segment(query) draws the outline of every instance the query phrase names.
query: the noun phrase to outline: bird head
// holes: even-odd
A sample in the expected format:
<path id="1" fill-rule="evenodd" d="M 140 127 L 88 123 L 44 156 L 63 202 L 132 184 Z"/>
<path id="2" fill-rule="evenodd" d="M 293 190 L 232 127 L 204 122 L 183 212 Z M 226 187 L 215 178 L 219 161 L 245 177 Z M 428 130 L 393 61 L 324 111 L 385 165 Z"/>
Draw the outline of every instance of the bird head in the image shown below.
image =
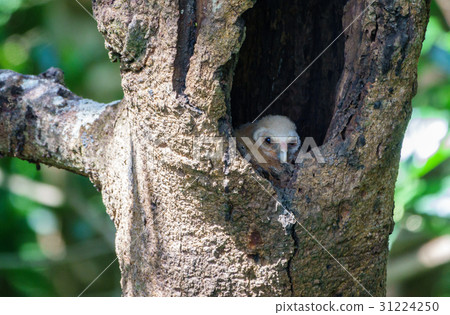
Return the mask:
<path id="1" fill-rule="evenodd" d="M 288 156 L 296 152 L 300 146 L 300 139 L 297 133 L 295 124 L 287 117 L 278 115 L 268 115 L 257 122 L 254 130 L 253 137 L 254 141 L 260 141 L 261 145 L 260 150 L 264 155 L 278 160 L 282 163 L 288 163 Z"/>

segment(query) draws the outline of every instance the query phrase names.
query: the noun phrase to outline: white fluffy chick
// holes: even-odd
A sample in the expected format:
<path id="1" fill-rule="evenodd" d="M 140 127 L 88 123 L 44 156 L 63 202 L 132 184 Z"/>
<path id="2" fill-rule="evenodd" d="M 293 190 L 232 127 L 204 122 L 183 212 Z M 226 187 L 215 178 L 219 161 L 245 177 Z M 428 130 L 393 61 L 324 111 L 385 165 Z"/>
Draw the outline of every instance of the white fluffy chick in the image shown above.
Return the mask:
<path id="1" fill-rule="evenodd" d="M 281 165 L 287 163 L 291 162 L 295 159 L 294 155 L 300 147 L 300 138 L 296 131 L 296 126 L 288 117 L 279 115 L 268 115 L 259 120 L 254 123 L 249 123 L 239 127 L 236 131 L 237 142 L 240 147 L 247 146 L 247 151 L 251 156 L 253 161 L 267 171 L 282 171 Z"/>

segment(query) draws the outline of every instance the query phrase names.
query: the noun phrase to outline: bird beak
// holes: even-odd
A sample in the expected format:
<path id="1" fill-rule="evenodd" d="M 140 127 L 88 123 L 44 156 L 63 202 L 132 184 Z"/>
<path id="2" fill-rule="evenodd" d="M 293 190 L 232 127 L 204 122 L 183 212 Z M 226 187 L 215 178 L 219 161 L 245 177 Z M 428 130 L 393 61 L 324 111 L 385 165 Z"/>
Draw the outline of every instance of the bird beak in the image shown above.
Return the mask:
<path id="1" fill-rule="evenodd" d="M 281 163 L 287 163 L 287 144 L 285 143 L 280 143 L 280 146 L 279 159 Z"/>

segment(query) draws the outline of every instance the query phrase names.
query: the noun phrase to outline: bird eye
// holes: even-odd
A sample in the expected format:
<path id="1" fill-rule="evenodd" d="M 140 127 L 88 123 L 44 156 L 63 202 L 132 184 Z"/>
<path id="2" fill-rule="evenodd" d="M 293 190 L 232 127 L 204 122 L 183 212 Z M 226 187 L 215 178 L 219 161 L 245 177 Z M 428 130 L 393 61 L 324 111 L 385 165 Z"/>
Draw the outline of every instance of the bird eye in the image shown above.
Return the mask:
<path id="1" fill-rule="evenodd" d="M 271 138 L 269 137 L 268 136 L 265 140 L 266 143 L 271 144 Z"/>

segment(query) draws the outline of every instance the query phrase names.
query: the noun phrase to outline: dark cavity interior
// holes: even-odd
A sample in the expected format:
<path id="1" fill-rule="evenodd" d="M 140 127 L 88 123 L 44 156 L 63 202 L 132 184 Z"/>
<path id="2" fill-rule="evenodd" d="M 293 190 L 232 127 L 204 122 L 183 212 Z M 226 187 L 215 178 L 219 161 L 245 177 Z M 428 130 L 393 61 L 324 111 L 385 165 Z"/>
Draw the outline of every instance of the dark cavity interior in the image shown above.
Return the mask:
<path id="1" fill-rule="evenodd" d="M 342 31 L 343 8 L 347 0 L 258 0 L 253 8 L 243 14 L 246 28 L 246 37 L 239 54 L 239 60 L 236 67 L 231 92 L 231 110 L 233 127 L 236 128 L 244 123 L 253 121 L 301 72 L 305 70 Z M 300 138 L 313 137 L 317 144 L 322 144 L 334 111 L 336 87 L 344 66 L 344 34 L 320 56 L 261 117 L 270 114 L 279 114 L 287 116 L 296 123 Z"/>

